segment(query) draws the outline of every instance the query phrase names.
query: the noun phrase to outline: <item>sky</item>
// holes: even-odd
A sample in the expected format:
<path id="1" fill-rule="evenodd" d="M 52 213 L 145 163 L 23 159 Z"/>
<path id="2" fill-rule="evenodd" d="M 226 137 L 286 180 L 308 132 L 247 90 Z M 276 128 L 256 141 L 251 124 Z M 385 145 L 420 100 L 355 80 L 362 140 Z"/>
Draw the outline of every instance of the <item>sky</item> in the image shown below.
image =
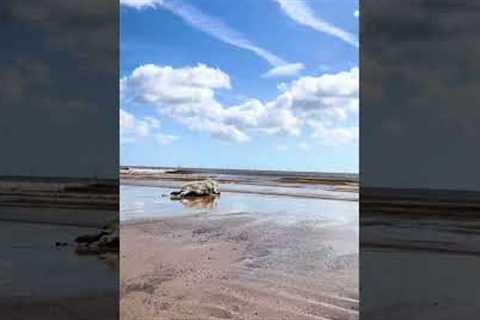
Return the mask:
<path id="1" fill-rule="evenodd" d="M 359 153 L 358 149 L 359 85 L 358 54 L 358 2 L 347 0 L 262 0 L 227 1 L 215 0 L 179 1 L 175 0 L 121 0 L 120 21 L 120 164 L 130 165 L 293 170 L 331 172 L 358 172 Z"/>

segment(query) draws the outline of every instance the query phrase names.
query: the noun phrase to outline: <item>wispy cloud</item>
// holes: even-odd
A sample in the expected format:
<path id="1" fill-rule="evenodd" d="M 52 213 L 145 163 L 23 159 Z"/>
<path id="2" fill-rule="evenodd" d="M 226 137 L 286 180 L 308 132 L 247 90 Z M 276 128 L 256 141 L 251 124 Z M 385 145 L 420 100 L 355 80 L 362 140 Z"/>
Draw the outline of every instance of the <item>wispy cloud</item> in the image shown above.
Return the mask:
<path id="1" fill-rule="evenodd" d="M 291 64 L 287 64 L 272 68 L 261 76 L 264 78 L 283 77 L 297 75 L 304 67 L 305 66 L 301 63 L 293 63 Z"/>
<path id="2" fill-rule="evenodd" d="M 223 42 L 242 49 L 247 50 L 255 54 L 264 60 L 274 68 L 266 73 L 266 77 L 287 76 L 292 76 L 297 74 L 303 69 L 303 65 L 300 63 L 291 64 L 269 51 L 258 46 L 250 41 L 246 36 L 230 27 L 220 20 L 206 14 L 194 6 L 176 1 L 168 0 L 121 0 L 121 4 L 125 6 L 137 9 L 148 8 L 162 8 L 171 12 L 179 17 L 191 26 Z"/>
<path id="3" fill-rule="evenodd" d="M 186 22 L 192 26 L 218 39 L 219 40 L 242 49 L 248 50 L 254 53 L 268 62 L 270 65 L 275 66 L 286 64 L 284 60 L 272 53 L 264 49 L 257 46 L 247 39 L 244 35 L 228 26 L 219 19 L 207 15 L 198 9 L 190 5 L 171 1 L 165 1 L 161 6 L 181 17 Z"/>
<path id="4" fill-rule="evenodd" d="M 120 4 L 124 6 L 131 7 L 137 9 L 141 9 L 149 7 L 152 8 L 162 4 L 164 0 L 120 0 Z"/>
<path id="5" fill-rule="evenodd" d="M 355 47 L 359 47 L 358 41 L 356 36 L 316 16 L 312 9 L 308 5 L 307 3 L 301 0 L 275 0 L 281 7 L 284 12 L 292 19 L 298 23 L 312 28 L 317 31 L 331 35 L 340 39 Z"/>

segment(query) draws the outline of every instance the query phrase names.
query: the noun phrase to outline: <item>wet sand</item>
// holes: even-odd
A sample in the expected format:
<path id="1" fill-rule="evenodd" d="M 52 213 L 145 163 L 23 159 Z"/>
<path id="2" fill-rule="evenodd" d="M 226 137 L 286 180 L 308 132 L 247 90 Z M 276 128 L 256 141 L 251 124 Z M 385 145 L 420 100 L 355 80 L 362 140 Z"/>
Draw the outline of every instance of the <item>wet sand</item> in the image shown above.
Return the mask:
<path id="1" fill-rule="evenodd" d="M 330 319 L 358 319 L 358 203 L 354 201 L 331 200 L 246 193 L 224 192 L 215 203 L 185 203 L 173 202 L 162 196 L 172 189 L 129 185 L 121 187 L 121 227 L 120 312 L 122 320 L 141 319 Z"/>

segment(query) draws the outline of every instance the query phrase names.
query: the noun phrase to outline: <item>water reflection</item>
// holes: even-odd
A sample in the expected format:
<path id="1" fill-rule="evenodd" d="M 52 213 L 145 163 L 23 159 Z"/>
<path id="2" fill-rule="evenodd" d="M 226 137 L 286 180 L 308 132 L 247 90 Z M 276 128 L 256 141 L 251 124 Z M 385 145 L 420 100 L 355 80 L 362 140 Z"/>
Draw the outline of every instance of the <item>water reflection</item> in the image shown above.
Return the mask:
<path id="1" fill-rule="evenodd" d="M 348 226 L 354 229 L 354 232 L 358 232 L 358 202 L 337 200 L 330 200 L 307 198 L 263 195 L 223 192 L 220 198 L 191 198 L 180 201 L 173 201 L 161 195 L 169 193 L 171 189 L 152 187 L 121 185 L 120 190 L 120 221 L 125 222 L 147 220 L 186 215 L 202 214 L 208 212 L 209 216 L 213 217 L 217 215 L 235 215 L 242 214 L 248 216 L 254 216 L 258 219 L 273 221 L 280 224 L 296 224 L 307 221 L 308 225 L 322 227 L 340 225 L 344 227 Z"/>
<path id="2" fill-rule="evenodd" d="M 205 196 L 203 197 L 189 197 L 181 199 L 180 201 L 184 206 L 188 208 L 201 209 L 213 209 L 217 207 L 217 197 L 215 196 Z"/>

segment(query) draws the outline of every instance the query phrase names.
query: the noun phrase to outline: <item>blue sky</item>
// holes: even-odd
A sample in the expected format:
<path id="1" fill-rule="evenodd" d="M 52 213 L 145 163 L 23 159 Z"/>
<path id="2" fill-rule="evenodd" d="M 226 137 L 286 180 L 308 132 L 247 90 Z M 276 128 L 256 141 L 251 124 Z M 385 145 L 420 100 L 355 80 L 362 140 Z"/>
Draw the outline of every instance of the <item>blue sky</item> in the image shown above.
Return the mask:
<path id="1" fill-rule="evenodd" d="M 216 0 L 177 1 L 163 0 L 122 0 L 120 23 L 121 27 L 120 69 L 121 79 L 120 117 L 121 165 L 142 165 L 297 170 L 333 172 L 358 172 L 358 28 L 357 1 L 343 0 L 261 0 L 228 1 Z"/>

